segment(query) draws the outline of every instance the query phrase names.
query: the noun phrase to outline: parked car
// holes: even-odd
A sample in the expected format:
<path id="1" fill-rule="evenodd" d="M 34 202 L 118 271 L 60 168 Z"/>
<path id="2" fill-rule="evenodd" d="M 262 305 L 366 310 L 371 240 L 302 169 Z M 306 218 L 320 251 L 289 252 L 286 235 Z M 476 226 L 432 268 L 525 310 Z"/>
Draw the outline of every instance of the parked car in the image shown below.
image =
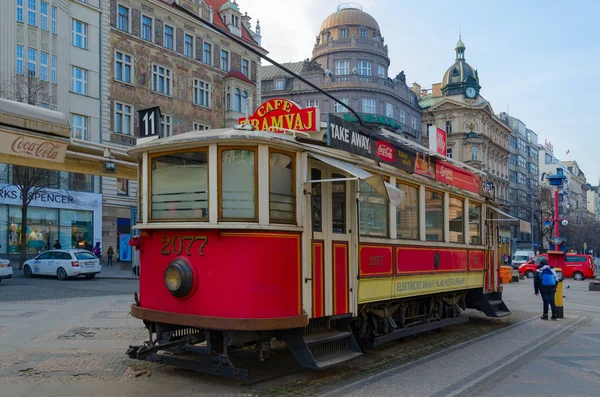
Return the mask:
<path id="1" fill-rule="evenodd" d="M 32 277 L 38 275 L 55 275 L 61 280 L 65 280 L 71 277 L 81 276 L 82 275 L 89 279 L 94 278 L 96 274 L 101 273 L 101 267 L 99 259 L 89 251 L 78 249 L 59 249 L 55 250 L 50 250 L 42 253 L 33 259 L 25 261 L 23 268 L 23 272 L 26 277 Z"/>
<path id="2" fill-rule="evenodd" d="M 535 251 L 517 250 L 514 254 L 512 258 L 512 265 L 513 269 L 518 269 L 519 266 L 524 263 L 535 257 Z"/>
<path id="3" fill-rule="evenodd" d="M 11 264 L 9 260 L 0 258 L 0 282 L 4 279 L 8 279 L 12 278 L 13 274 L 13 270 Z"/>
<path id="4" fill-rule="evenodd" d="M 594 278 L 594 264 L 590 255 L 576 254 L 557 255 L 541 254 L 518 267 L 518 272 L 528 278 L 534 278 L 538 265 L 542 258 L 546 258 L 551 267 L 558 267 L 562 269 L 563 275 L 564 278 L 571 277 L 575 280 L 583 280 L 586 278 Z"/>

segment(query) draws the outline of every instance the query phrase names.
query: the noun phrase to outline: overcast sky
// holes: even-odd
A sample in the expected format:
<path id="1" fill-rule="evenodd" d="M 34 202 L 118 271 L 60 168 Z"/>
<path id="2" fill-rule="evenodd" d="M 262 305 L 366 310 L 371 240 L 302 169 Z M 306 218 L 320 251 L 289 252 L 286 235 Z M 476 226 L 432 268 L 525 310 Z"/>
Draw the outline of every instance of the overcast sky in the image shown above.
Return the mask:
<path id="1" fill-rule="evenodd" d="M 441 80 L 444 72 L 455 60 L 454 50 L 460 27 L 466 48 L 465 59 L 479 72 L 482 96 L 490 102 L 496 114 L 504 110 L 518 118 L 539 135 L 540 144 L 546 139 L 553 143 L 555 155 L 562 160 L 576 160 L 592 185 L 597 185 L 600 177 L 599 142 L 600 111 L 594 101 L 599 96 L 595 87 L 600 78 L 600 1 L 588 0 L 512 0 L 494 1 L 466 0 L 460 1 L 436 0 L 403 1 L 395 0 L 363 0 L 358 3 L 378 21 L 392 62 L 388 73 L 392 77 L 404 69 L 409 85 L 417 81 L 424 89 Z M 314 44 L 323 20 L 337 9 L 339 0 L 238 0 L 241 11 L 250 14 L 253 28 L 260 19 L 264 47 L 277 62 L 299 61 L 311 57 Z"/>

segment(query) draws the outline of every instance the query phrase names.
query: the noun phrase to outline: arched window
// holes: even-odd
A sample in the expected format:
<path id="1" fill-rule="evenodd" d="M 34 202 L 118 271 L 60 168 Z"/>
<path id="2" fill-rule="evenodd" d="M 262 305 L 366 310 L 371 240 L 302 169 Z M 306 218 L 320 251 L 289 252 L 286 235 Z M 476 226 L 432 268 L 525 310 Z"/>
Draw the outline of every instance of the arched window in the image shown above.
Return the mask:
<path id="1" fill-rule="evenodd" d="M 243 91 L 242 95 L 241 110 L 242 113 L 246 113 L 248 110 L 248 114 L 250 112 L 250 111 L 251 110 L 247 109 L 248 103 L 248 95 L 247 91 Z"/>
<path id="2" fill-rule="evenodd" d="M 227 87 L 226 98 L 226 108 L 228 111 L 231 110 L 231 100 L 230 87 Z"/>
<path id="3" fill-rule="evenodd" d="M 241 112 L 241 94 L 239 89 L 237 88 L 236 87 L 234 94 L 234 110 L 237 112 Z"/>

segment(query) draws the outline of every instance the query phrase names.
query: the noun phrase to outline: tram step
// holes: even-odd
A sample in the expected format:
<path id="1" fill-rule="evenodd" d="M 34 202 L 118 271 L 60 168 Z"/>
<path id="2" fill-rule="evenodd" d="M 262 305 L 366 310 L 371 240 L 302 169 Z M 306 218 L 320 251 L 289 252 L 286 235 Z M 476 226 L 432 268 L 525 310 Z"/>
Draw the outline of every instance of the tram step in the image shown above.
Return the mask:
<path id="1" fill-rule="evenodd" d="M 340 352 L 325 356 L 316 361 L 319 369 L 324 369 L 338 364 L 349 360 L 362 355 L 362 352 Z"/>
<path id="2" fill-rule="evenodd" d="M 491 293 L 489 294 L 482 294 L 479 299 L 476 303 L 475 306 L 485 314 L 489 317 L 503 317 L 512 314 L 506 305 L 497 293 Z"/>
<path id="3" fill-rule="evenodd" d="M 304 340 L 307 345 L 314 344 L 312 343 L 332 342 L 336 340 L 343 339 L 351 336 L 351 332 L 345 331 L 331 330 L 317 334 L 313 334 L 304 336 Z"/>

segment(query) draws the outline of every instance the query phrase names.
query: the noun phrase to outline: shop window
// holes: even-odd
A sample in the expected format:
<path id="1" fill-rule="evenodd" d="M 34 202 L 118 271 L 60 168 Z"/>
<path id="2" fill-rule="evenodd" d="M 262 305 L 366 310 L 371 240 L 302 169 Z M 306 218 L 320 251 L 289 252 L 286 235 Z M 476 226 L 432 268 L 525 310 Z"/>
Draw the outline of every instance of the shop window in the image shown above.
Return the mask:
<path id="1" fill-rule="evenodd" d="M 269 175 L 269 196 L 270 222 L 280 222 L 293 223 L 296 219 L 295 215 L 296 211 L 295 188 L 294 184 L 295 176 L 294 156 L 288 154 L 276 152 L 271 152 L 269 158 L 270 162 Z"/>
<path id="2" fill-rule="evenodd" d="M 469 229 L 470 243 L 472 244 L 481 245 L 481 216 L 482 212 L 481 205 L 472 203 L 469 203 Z"/>
<path id="3" fill-rule="evenodd" d="M 426 241 L 444 241 L 444 199 L 442 194 L 431 190 L 426 190 L 425 193 L 426 228 Z"/>
<path id="4" fill-rule="evenodd" d="M 93 192 L 93 177 L 92 175 L 76 173 L 71 173 L 71 190 L 79 191 L 84 192 Z"/>
<path id="5" fill-rule="evenodd" d="M 419 226 L 418 222 L 419 214 L 419 188 L 412 186 L 399 183 L 396 185 L 400 190 L 404 192 L 404 197 L 400 205 L 396 209 L 396 218 L 397 238 L 402 239 L 419 239 Z"/>
<path id="6" fill-rule="evenodd" d="M 128 182 L 130 182 L 126 179 L 122 179 L 118 178 L 116 182 L 117 182 L 117 194 L 120 195 L 124 196 L 128 196 L 129 192 L 129 186 Z"/>
<path id="7" fill-rule="evenodd" d="M 58 210 L 49 208 L 29 207 L 27 213 L 27 223 L 26 230 L 22 230 L 22 216 L 20 207 L 16 206 L 8 206 L 8 245 L 6 250 L 10 254 L 16 254 L 20 253 L 20 248 L 21 234 L 26 232 L 26 253 L 34 255 L 51 248 L 55 241 L 59 239 L 58 229 Z M 7 220 L 4 217 L 3 221 Z"/>
<path id="8" fill-rule="evenodd" d="M 219 176 L 220 196 L 220 218 L 232 220 L 257 220 L 257 172 L 256 149 L 220 149 L 220 165 L 221 167 Z"/>
<path id="9" fill-rule="evenodd" d="M 204 220 L 208 219 L 208 155 L 206 151 L 194 151 L 154 157 L 151 160 L 151 219 L 155 220 L 176 219 L 189 219 Z"/>
<path id="10" fill-rule="evenodd" d="M 62 248 L 74 248 L 89 249 L 93 248 L 93 214 L 91 211 L 69 210 L 60 210 L 60 243 Z"/>
<path id="11" fill-rule="evenodd" d="M 464 201 L 461 199 L 453 197 L 450 197 L 449 202 L 449 219 L 450 233 L 449 238 L 450 242 L 457 243 L 464 243 Z"/>
<path id="12" fill-rule="evenodd" d="M 332 207 L 332 233 L 338 233 L 345 234 L 347 229 L 346 228 L 346 181 L 337 181 L 332 183 L 332 201 L 331 199 Z M 344 175 L 336 174 L 332 174 L 332 178 L 346 178 Z"/>
<path id="13" fill-rule="evenodd" d="M 314 232 L 322 232 L 322 182 L 317 182 L 312 184 L 311 199 L 312 212 L 311 210 L 312 218 L 312 227 Z M 311 180 L 322 180 L 322 175 L 321 170 L 313 168 L 311 171 Z"/>
<path id="14" fill-rule="evenodd" d="M 359 183 L 360 196 L 359 201 L 360 235 L 388 237 L 388 214 L 389 206 L 387 198 L 383 196 L 367 183 L 361 180 Z"/>

